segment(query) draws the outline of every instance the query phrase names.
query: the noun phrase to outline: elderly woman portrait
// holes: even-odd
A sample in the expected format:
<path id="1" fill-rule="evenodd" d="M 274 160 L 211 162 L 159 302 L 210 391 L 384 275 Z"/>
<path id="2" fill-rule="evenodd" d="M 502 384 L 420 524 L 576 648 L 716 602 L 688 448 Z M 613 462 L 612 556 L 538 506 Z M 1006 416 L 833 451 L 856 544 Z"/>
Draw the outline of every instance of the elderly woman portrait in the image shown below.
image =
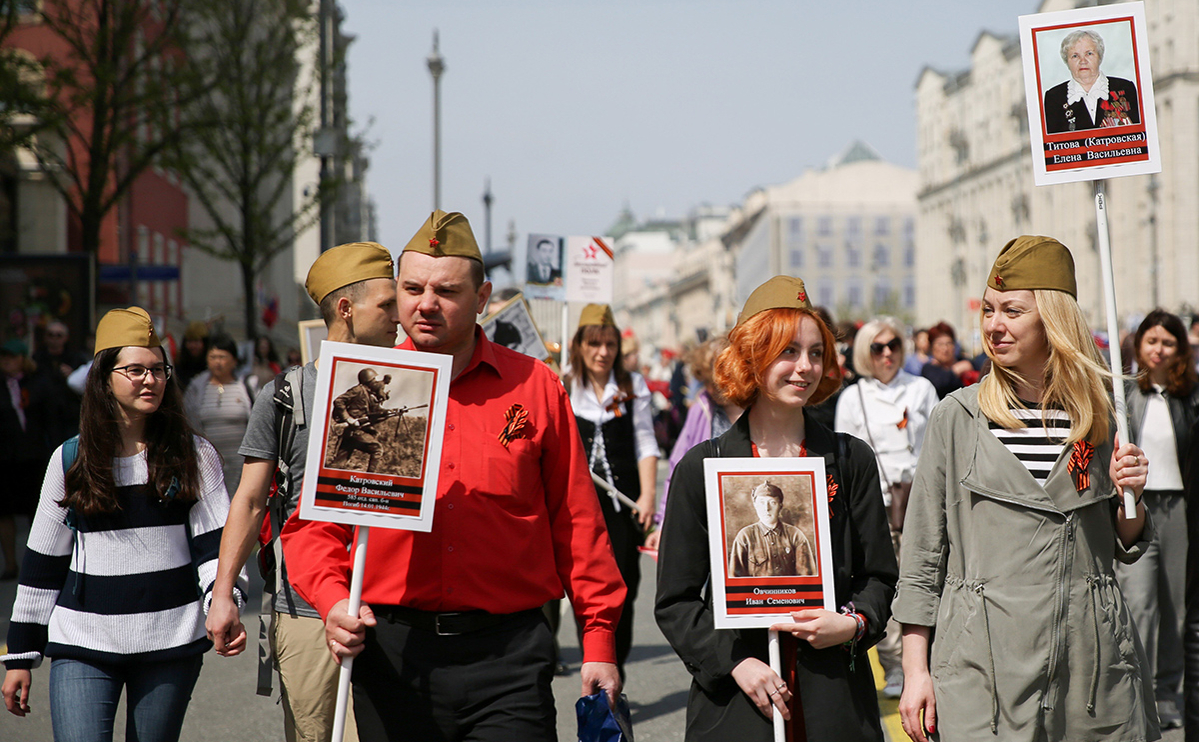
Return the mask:
<path id="1" fill-rule="evenodd" d="M 1106 51 L 1103 39 L 1095 30 L 1081 29 L 1064 36 L 1060 46 L 1060 56 L 1070 71 L 1071 79 L 1051 88 L 1045 93 L 1044 110 L 1046 129 L 1049 134 L 1106 127 L 1124 126 L 1140 123 L 1137 88 L 1134 83 L 1126 79 L 1105 75 L 1100 69 Z"/>

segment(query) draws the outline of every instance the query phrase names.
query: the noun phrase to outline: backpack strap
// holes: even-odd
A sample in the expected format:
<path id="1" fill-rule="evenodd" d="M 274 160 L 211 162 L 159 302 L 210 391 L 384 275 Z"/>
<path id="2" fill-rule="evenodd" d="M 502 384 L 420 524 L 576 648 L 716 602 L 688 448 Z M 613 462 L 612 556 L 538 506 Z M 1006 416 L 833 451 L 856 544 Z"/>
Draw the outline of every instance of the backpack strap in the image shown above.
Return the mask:
<path id="1" fill-rule="evenodd" d="M 275 488 L 267 504 L 271 533 L 268 542 L 259 548 L 269 551 L 274 573 L 265 575 L 264 592 L 260 611 L 259 636 L 258 694 L 268 696 L 272 693 L 274 661 L 270 643 L 274 618 L 273 610 L 275 596 L 288 593 L 283 590 L 286 574 L 280 538 L 280 534 L 286 519 L 286 506 L 293 488 L 290 461 L 297 428 L 305 424 L 302 388 L 303 367 L 296 367 L 276 375 L 273 401 L 275 408 L 277 455 L 274 482 Z"/>

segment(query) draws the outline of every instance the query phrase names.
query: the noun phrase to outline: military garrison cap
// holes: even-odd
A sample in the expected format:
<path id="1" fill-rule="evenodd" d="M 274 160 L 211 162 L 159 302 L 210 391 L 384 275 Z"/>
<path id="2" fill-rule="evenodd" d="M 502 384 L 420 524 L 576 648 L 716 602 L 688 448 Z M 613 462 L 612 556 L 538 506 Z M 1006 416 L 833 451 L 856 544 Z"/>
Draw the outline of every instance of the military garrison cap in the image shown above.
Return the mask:
<path id="1" fill-rule="evenodd" d="M 441 210 L 435 210 L 405 247 L 403 252 L 412 251 L 436 257 L 457 256 L 483 262 L 480 250 L 466 217 L 458 212 L 447 213 Z"/>
<path id="2" fill-rule="evenodd" d="M 313 301 L 319 305 L 330 293 L 345 286 L 374 278 L 395 279 L 394 263 L 390 253 L 384 246 L 374 242 L 356 242 L 338 245 L 320 255 L 309 270 L 305 287 Z"/>
<path id="3" fill-rule="evenodd" d="M 738 318 L 737 325 L 741 324 L 753 316 L 765 310 L 779 308 L 813 309 L 801 278 L 781 275 L 770 279 L 755 289 L 747 300 Z"/>
<path id="4" fill-rule="evenodd" d="M 609 305 L 605 304 L 597 304 L 593 303 L 586 306 L 582 311 L 579 321 L 579 327 L 592 326 L 603 326 L 616 327 L 613 313 Z"/>
<path id="5" fill-rule="evenodd" d="M 98 323 L 95 333 L 95 354 L 110 348 L 132 347 L 159 348 L 161 343 L 149 314 L 142 308 L 134 306 L 127 308 L 110 309 Z"/>
<path id="6" fill-rule="evenodd" d="M 1055 239 L 1049 237 L 1024 235 L 1008 242 L 1001 251 L 988 275 L 987 286 L 998 291 L 1021 290 L 1053 290 L 1065 292 L 1077 299 L 1077 290 L 1073 259 L 1068 249 Z"/>

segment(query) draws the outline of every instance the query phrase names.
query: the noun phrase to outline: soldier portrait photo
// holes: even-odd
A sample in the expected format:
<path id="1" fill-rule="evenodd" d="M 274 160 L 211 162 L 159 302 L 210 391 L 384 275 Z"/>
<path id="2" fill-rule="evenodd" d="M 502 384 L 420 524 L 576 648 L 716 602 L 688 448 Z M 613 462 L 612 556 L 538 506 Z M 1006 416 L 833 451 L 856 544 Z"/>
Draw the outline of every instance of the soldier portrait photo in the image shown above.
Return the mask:
<path id="1" fill-rule="evenodd" d="M 819 572 L 815 547 L 816 541 L 812 514 L 810 488 L 802 476 L 752 475 L 739 477 L 726 477 L 724 500 L 728 577 L 810 576 Z"/>
<path id="2" fill-rule="evenodd" d="M 428 402 L 432 394 L 433 373 L 375 364 L 340 361 L 336 368 L 329 411 L 329 433 L 323 466 L 336 469 L 412 477 L 421 476 L 428 422 Z"/>

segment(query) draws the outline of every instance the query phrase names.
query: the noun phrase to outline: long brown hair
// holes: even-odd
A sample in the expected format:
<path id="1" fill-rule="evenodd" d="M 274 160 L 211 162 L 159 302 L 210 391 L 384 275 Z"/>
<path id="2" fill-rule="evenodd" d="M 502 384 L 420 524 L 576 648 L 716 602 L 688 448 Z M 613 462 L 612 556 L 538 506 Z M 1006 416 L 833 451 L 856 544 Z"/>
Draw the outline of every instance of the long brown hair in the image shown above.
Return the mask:
<path id="1" fill-rule="evenodd" d="M 631 373 L 623 367 L 622 339 L 619 329 L 613 326 L 586 325 L 578 328 L 570 343 L 569 354 L 570 369 L 565 376 L 571 389 L 576 384 L 584 384 L 586 380 L 586 370 L 582 354 L 583 343 L 600 341 L 604 332 L 611 331 L 616 335 L 617 351 L 613 368 L 617 385 L 621 392 L 628 397 L 634 396 Z"/>
<path id="2" fill-rule="evenodd" d="M 1141 323 L 1135 335 L 1134 350 L 1138 364 L 1143 368 L 1137 378 L 1138 385 L 1142 391 L 1148 392 L 1153 387 L 1140 352 L 1143 336 L 1154 327 L 1159 326 L 1172 335 L 1176 342 L 1176 351 L 1174 356 L 1167 364 L 1167 377 L 1166 392 L 1173 396 L 1180 397 L 1188 396 L 1199 381 L 1199 377 L 1193 364 L 1192 351 L 1186 330 L 1180 318 L 1162 309 L 1158 308 L 1149 313 Z"/>
<path id="3" fill-rule="evenodd" d="M 118 404 L 111 391 L 110 380 L 121 348 L 109 348 L 97 354 L 86 380 L 81 411 L 78 456 L 66 474 L 66 493 L 58 504 L 86 516 L 118 510 L 112 460 L 118 455 L 121 439 Z M 146 421 L 145 436 L 149 488 L 160 499 L 197 500 L 200 494 L 200 479 L 193 432 L 186 418 L 176 376 L 167 380 L 161 405 Z"/>

